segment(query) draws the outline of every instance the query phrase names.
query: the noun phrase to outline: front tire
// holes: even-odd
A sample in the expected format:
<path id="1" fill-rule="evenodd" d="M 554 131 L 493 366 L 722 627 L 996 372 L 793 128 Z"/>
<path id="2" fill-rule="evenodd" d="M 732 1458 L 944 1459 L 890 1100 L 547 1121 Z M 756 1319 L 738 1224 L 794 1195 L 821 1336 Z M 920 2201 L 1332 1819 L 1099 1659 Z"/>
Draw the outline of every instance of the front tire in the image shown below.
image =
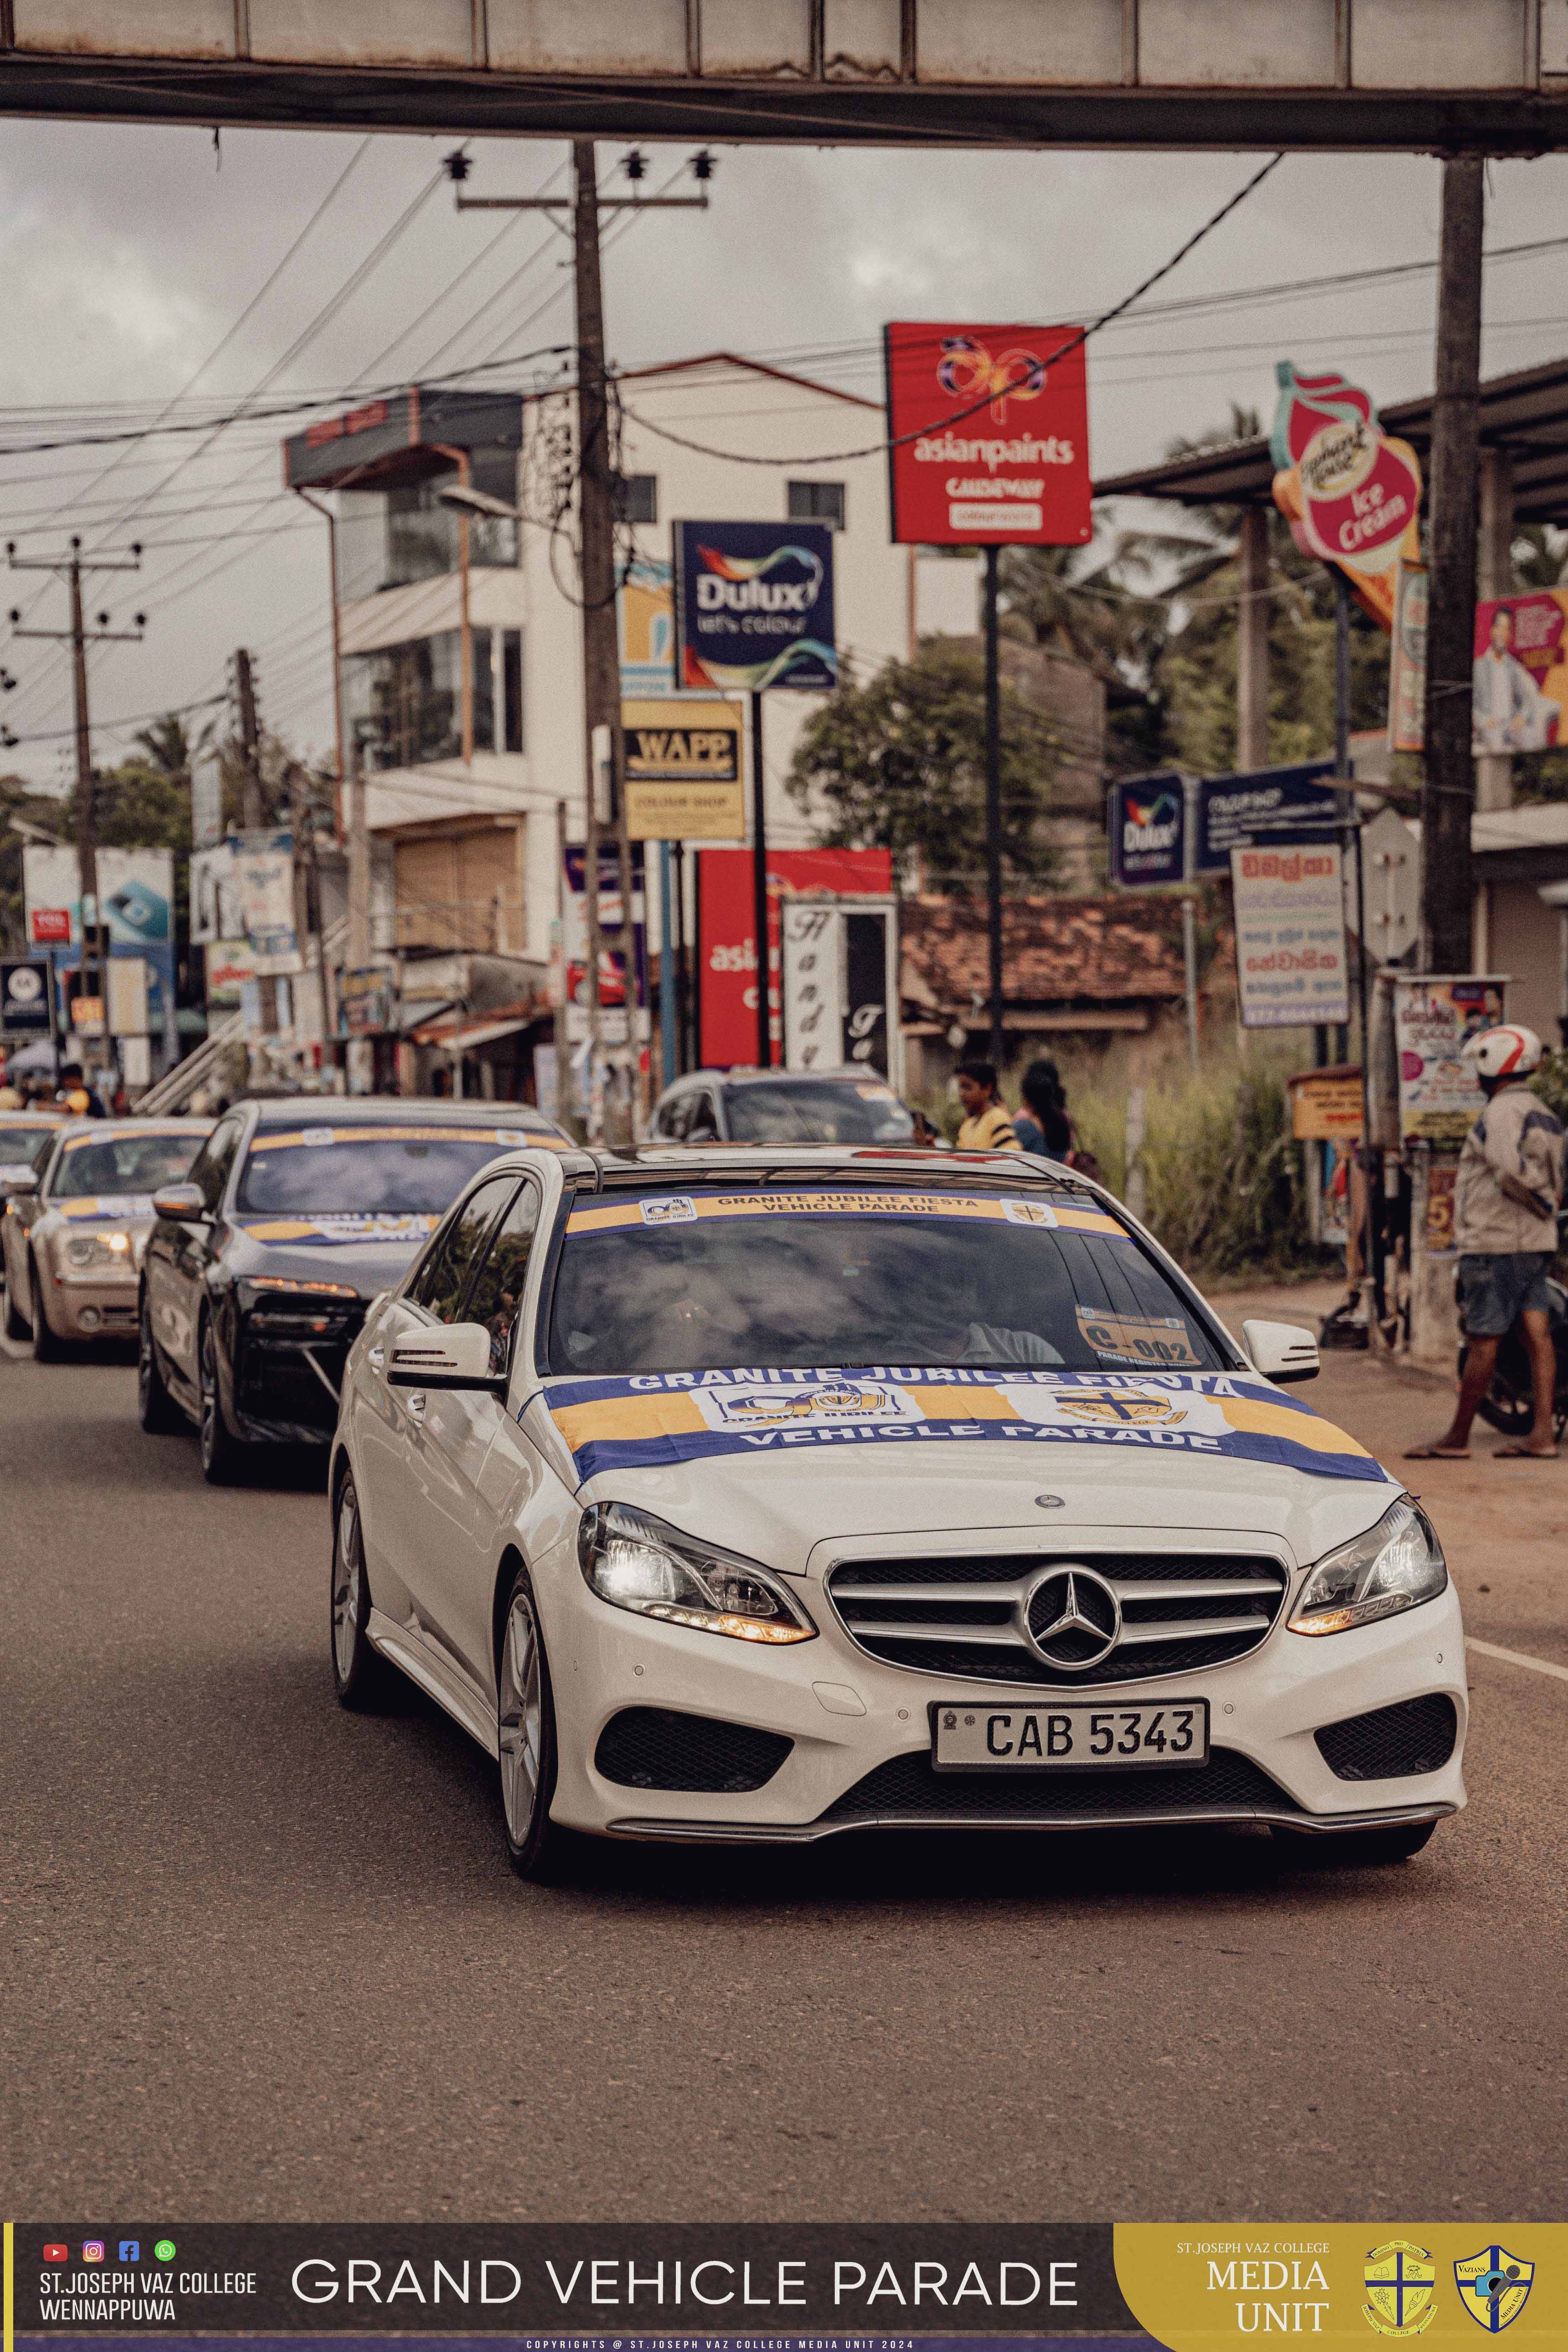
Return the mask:
<path id="1" fill-rule="evenodd" d="M 32 1335 L 32 1350 L 35 1360 L 42 1364 L 59 1361 L 63 1353 L 62 1345 L 48 1322 L 36 1257 L 29 1256 L 30 1307 Z"/>
<path id="2" fill-rule="evenodd" d="M 1295 1850 L 1290 1857 L 1335 1869 L 1402 1864 L 1422 1851 L 1432 1838 L 1437 1823 L 1429 1822 L 1363 1831 L 1349 1831 L 1316 1835 L 1290 1830 L 1275 1830 L 1275 1836 Z"/>
<path id="3" fill-rule="evenodd" d="M 7 1278 L 6 1285 L 5 1331 L 5 1337 L 14 1341 L 24 1341 L 29 1335 L 29 1326 L 26 1318 L 19 1310 L 15 1287 Z"/>
<path id="4" fill-rule="evenodd" d="M 556 1728 L 551 1679 L 535 1598 L 528 1571 L 517 1570 L 503 1618 L 498 1665 L 498 1727 L 503 1826 L 510 1865 L 520 1877 L 549 1884 L 563 1876 L 569 1856 L 570 1836 L 549 1819 L 557 1775 Z"/>
<path id="5" fill-rule="evenodd" d="M 334 1513 L 330 1589 L 331 1650 L 334 1689 L 341 1706 L 355 1712 L 374 1712 L 385 1705 L 391 1695 L 394 1671 L 369 1643 L 367 1629 L 371 1598 L 364 1563 L 362 1522 L 352 1473 L 342 1480 Z"/>
<path id="6" fill-rule="evenodd" d="M 233 1483 L 241 1472 L 245 1449 L 230 1433 L 223 1412 L 216 1337 L 210 1317 L 203 1317 L 199 1347 L 199 1390 L 200 1399 L 199 1447 L 202 1473 L 207 1483 L 217 1486 Z"/>
<path id="7" fill-rule="evenodd" d="M 157 1362 L 145 1295 L 139 1305 L 138 1401 L 140 1424 L 146 1433 L 171 1434 L 185 1432 L 189 1426 L 186 1417 L 169 1392 Z"/>

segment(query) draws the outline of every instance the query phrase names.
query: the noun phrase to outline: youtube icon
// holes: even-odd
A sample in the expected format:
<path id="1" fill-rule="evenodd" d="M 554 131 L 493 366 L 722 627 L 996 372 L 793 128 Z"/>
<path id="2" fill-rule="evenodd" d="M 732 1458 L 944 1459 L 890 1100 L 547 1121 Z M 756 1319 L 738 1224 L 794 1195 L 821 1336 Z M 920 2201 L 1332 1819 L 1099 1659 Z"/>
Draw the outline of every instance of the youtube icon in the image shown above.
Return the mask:
<path id="1" fill-rule="evenodd" d="M 50 2242 L 45 2244 L 42 2250 L 42 2259 L 46 2263 L 65 2263 L 68 2259 L 68 2248 L 66 2244 Z"/>

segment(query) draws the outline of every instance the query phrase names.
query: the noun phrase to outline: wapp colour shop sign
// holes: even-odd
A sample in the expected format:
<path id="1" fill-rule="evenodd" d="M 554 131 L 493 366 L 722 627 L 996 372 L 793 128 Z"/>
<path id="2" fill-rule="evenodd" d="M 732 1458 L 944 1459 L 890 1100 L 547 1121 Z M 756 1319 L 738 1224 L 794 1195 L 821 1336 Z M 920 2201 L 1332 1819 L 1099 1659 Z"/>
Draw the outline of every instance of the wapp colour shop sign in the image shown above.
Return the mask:
<path id="1" fill-rule="evenodd" d="M 1236 11 L 1206 0 L 903 0 L 902 5 L 801 0 L 6 0 L 0 7 L 0 111 L 160 121 L 321 123 L 330 127 L 703 140 L 1115 145 L 1546 152 L 1568 136 L 1568 9 L 1552 0 L 1249 0 L 1245 40 L 1236 37 Z"/>

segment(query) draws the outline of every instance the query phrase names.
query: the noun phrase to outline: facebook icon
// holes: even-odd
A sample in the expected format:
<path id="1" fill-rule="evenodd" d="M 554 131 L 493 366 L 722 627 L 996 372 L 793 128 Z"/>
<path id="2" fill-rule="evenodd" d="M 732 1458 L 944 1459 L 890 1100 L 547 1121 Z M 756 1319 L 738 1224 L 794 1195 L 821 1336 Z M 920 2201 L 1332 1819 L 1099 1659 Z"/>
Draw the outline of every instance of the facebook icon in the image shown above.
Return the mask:
<path id="1" fill-rule="evenodd" d="M 121 2263 L 137 2263 L 141 2257 L 139 2241 L 128 2240 L 119 2242 L 118 2258 Z"/>

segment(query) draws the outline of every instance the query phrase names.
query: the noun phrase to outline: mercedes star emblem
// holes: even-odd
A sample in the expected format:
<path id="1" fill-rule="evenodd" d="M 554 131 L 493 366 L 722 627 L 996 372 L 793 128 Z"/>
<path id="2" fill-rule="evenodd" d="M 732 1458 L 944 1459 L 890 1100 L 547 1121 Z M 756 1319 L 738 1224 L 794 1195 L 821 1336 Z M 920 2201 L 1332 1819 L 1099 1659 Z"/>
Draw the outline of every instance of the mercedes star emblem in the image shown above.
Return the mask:
<path id="1" fill-rule="evenodd" d="M 1033 1584 L 1025 1601 L 1024 1618 L 1029 1640 L 1039 1655 L 1060 1673 L 1083 1673 L 1100 1663 L 1116 1645 L 1122 1629 L 1121 1603 L 1111 1584 L 1096 1571 L 1076 1563 L 1058 1563 L 1046 1570 Z"/>
<path id="2" fill-rule="evenodd" d="M 1064 1498 L 1057 1495 L 1042 1494 L 1034 1497 L 1037 1507 L 1046 1509 L 1064 1508 Z"/>

